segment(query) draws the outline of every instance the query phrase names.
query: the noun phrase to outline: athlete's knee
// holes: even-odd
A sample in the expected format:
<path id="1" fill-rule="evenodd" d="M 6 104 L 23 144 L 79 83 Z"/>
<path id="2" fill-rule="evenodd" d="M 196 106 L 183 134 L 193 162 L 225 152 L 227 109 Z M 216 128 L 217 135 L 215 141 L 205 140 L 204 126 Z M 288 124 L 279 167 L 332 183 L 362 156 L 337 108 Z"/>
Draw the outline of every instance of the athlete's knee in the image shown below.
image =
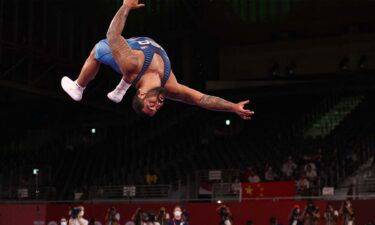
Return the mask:
<path id="1" fill-rule="evenodd" d="M 91 51 L 88 58 L 86 59 L 90 60 L 93 60 L 98 61 L 96 58 L 96 45 Z"/>
<path id="2" fill-rule="evenodd" d="M 96 51 L 96 46 L 94 46 L 90 53 L 90 57 L 94 57 L 95 59 Z"/>

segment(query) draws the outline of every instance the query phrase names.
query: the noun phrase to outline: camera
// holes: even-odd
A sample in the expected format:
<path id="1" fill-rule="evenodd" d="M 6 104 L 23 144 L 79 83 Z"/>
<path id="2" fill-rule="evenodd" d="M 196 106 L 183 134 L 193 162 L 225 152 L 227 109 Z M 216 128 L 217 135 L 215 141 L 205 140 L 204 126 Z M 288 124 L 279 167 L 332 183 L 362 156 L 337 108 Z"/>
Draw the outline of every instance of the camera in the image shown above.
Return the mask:
<path id="1" fill-rule="evenodd" d="M 83 210 L 79 207 L 75 207 L 71 209 L 71 218 L 73 219 L 77 219 L 78 218 L 78 214 Z"/>
<path id="2" fill-rule="evenodd" d="M 307 207 L 307 213 L 313 214 L 318 212 L 319 210 L 319 208 L 315 206 L 314 202 L 310 200 L 309 202 L 308 200 Z"/>
<path id="3" fill-rule="evenodd" d="M 221 217 L 228 217 L 229 215 L 228 211 L 227 211 L 224 207 L 220 209 L 219 214 Z"/>
<path id="4" fill-rule="evenodd" d="M 149 212 L 147 213 L 146 222 L 155 222 L 156 220 L 156 214 L 152 212 Z"/>

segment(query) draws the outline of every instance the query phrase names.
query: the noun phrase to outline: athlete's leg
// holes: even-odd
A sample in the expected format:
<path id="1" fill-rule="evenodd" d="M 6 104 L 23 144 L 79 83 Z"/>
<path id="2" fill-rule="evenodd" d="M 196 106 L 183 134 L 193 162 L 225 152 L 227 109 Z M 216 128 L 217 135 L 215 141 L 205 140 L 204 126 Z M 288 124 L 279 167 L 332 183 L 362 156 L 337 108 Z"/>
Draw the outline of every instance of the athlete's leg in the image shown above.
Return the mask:
<path id="1" fill-rule="evenodd" d="M 72 99 L 76 101 L 80 101 L 82 98 L 83 92 L 87 84 L 93 79 L 94 79 L 98 71 L 100 66 L 100 62 L 95 59 L 96 47 L 94 47 L 82 68 L 79 76 L 77 80 L 75 81 L 71 80 L 68 76 L 64 76 L 61 81 L 61 85 L 63 89 Z"/>
<path id="2" fill-rule="evenodd" d="M 108 93 L 107 96 L 110 100 L 116 103 L 117 103 L 121 102 L 124 96 L 131 85 L 125 81 L 125 76 L 123 76 L 121 80 L 114 90 Z"/>
<path id="3" fill-rule="evenodd" d="M 97 74 L 101 64 L 95 57 L 95 46 L 86 60 L 76 81 L 78 85 L 82 87 L 86 87 L 89 82 L 94 79 Z"/>

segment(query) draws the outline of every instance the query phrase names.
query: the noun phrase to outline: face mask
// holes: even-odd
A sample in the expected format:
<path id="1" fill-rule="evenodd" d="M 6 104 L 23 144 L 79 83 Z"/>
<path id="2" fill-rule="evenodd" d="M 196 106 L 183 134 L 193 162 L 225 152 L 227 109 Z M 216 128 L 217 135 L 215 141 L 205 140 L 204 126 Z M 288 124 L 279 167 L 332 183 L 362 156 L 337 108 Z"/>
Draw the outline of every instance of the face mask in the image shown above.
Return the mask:
<path id="1" fill-rule="evenodd" d="M 181 211 L 176 211 L 175 210 L 174 215 L 179 217 L 180 215 L 181 217 L 182 213 Z"/>
<path id="2" fill-rule="evenodd" d="M 67 222 L 61 222 L 61 225 L 67 225 Z"/>

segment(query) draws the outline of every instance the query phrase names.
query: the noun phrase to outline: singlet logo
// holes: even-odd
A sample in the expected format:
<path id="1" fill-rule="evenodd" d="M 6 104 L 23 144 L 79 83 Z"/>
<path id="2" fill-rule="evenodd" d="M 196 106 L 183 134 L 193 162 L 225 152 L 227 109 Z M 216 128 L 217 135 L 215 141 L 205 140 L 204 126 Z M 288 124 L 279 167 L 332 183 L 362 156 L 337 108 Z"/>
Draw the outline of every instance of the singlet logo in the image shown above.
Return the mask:
<path id="1" fill-rule="evenodd" d="M 163 49 L 160 45 L 155 42 L 151 40 L 144 40 L 142 41 L 138 41 L 136 42 L 140 45 L 150 45 L 150 44 L 155 47 Z"/>

